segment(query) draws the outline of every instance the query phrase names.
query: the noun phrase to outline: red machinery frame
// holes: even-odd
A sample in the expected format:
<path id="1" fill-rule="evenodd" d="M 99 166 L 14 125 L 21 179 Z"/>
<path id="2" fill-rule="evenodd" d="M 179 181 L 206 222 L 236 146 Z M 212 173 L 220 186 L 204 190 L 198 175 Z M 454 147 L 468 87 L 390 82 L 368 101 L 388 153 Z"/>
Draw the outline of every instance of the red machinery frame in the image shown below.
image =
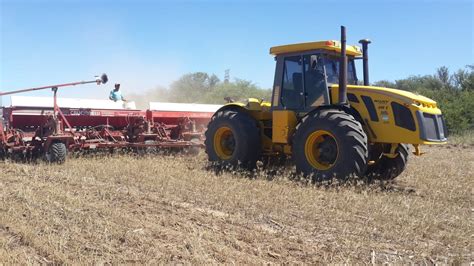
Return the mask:
<path id="1" fill-rule="evenodd" d="M 167 149 L 178 149 L 196 153 L 203 146 L 204 130 L 213 114 L 209 112 L 173 112 L 145 110 L 121 110 L 58 107 L 57 94 L 59 87 L 71 86 L 89 83 L 103 84 L 107 82 L 107 77 L 105 74 L 93 81 L 85 81 L 55 85 L 1 93 L 0 96 L 44 89 L 52 89 L 54 102 L 52 108 L 20 106 L 3 107 L 3 119 L 6 123 L 6 128 L 0 122 L 0 154 L 7 155 L 18 155 L 24 158 L 33 158 L 42 156 L 51 162 L 64 162 L 66 158 L 60 152 L 60 156 L 49 156 L 56 151 L 58 145 L 68 151 L 99 149 L 127 148 L 141 153 L 152 150 Z M 57 146 L 52 149 L 52 144 Z"/>

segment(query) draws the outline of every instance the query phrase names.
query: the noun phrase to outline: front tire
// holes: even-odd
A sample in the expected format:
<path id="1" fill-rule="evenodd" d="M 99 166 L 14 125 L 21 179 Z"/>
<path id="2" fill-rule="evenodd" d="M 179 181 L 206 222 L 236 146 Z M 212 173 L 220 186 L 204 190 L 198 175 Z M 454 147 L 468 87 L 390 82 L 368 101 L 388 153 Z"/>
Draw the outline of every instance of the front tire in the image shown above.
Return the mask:
<path id="1" fill-rule="evenodd" d="M 49 147 L 49 151 L 46 154 L 46 160 L 50 163 L 56 163 L 61 164 L 65 162 L 66 160 L 67 153 L 67 149 L 65 144 L 61 142 L 54 142 L 56 143 L 52 143 Z"/>
<path id="2" fill-rule="evenodd" d="M 214 162 L 220 165 L 236 167 L 238 166 L 249 169 L 255 168 L 257 160 L 261 157 L 261 146 L 260 133 L 256 120 L 244 111 L 240 110 L 219 110 L 212 118 L 205 133 L 206 138 L 205 143 L 205 148 L 209 161 Z"/>
<path id="3" fill-rule="evenodd" d="M 312 177 L 314 181 L 328 180 L 334 177 L 344 180 L 352 176 L 362 176 L 366 169 L 368 157 L 368 150 L 367 137 L 360 123 L 352 116 L 340 110 L 334 109 L 325 109 L 310 114 L 302 119 L 298 125 L 293 136 L 292 155 L 296 165 L 296 172 L 308 177 Z"/>
<path id="4" fill-rule="evenodd" d="M 399 144 L 396 150 L 397 157 L 393 158 L 390 158 L 382 155 L 373 165 L 368 166 L 365 176 L 370 179 L 387 180 L 392 180 L 399 176 L 406 168 L 408 160 L 409 154 L 409 149 L 408 145 L 404 144 Z"/>

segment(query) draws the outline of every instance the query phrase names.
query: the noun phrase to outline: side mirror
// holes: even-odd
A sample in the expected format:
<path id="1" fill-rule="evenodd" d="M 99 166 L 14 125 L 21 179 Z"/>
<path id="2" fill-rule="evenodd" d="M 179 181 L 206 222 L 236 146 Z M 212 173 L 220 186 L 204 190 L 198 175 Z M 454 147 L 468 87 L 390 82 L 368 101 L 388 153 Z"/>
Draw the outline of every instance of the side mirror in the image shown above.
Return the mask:
<path id="1" fill-rule="evenodd" d="M 97 85 L 104 84 L 106 84 L 108 81 L 108 77 L 105 73 L 100 76 L 101 77 L 97 76 L 96 77 L 95 76 L 96 80 Z"/>

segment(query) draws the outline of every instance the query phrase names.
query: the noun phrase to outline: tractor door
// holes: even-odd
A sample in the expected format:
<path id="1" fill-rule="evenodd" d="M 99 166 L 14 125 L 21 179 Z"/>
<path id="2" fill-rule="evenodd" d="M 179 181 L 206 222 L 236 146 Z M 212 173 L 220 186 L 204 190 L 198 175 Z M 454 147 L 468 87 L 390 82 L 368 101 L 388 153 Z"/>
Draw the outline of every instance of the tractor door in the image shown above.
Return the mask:
<path id="1" fill-rule="evenodd" d="M 304 109 L 305 103 L 303 80 L 303 64 L 301 56 L 293 56 L 285 57 L 284 61 L 283 72 L 283 77 L 281 89 L 281 94 L 280 101 L 281 105 L 284 109 L 293 110 L 300 110 Z"/>
<path id="2" fill-rule="evenodd" d="M 298 112 L 305 112 L 309 111 L 315 107 L 322 105 L 329 104 L 329 98 L 324 65 L 324 61 L 319 53 L 302 55 L 289 56 L 277 58 L 277 66 L 275 84 L 275 88 L 273 98 L 273 109 L 279 110 L 283 109 Z"/>
<path id="3" fill-rule="evenodd" d="M 298 121 L 298 117 L 312 110 L 316 107 L 322 105 L 329 104 L 328 90 L 324 65 L 324 61 L 319 53 L 312 53 L 277 57 L 277 62 L 272 103 L 272 141 L 275 143 L 288 143 Z"/>

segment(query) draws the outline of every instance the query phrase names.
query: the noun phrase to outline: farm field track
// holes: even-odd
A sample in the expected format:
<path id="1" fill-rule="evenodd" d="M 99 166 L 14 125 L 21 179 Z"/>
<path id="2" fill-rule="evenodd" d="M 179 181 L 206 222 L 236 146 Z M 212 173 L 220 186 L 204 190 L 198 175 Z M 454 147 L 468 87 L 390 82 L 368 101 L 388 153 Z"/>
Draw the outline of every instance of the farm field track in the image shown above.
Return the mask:
<path id="1" fill-rule="evenodd" d="M 411 156 L 407 170 L 394 182 L 330 184 L 314 185 L 290 179 L 291 169 L 271 176 L 268 172 L 259 172 L 252 178 L 227 172 L 219 174 L 206 169 L 206 157 L 170 156 L 141 157 L 127 156 L 89 156 L 82 158 L 70 158 L 65 165 L 29 164 L 0 162 L 0 264 L 37 263 L 203 263 L 339 263 L 472 262 L 474 153 L 474 145 L 447 145 L 440 147 L 422 147 L 427 153 L 420 157 Z"/>

